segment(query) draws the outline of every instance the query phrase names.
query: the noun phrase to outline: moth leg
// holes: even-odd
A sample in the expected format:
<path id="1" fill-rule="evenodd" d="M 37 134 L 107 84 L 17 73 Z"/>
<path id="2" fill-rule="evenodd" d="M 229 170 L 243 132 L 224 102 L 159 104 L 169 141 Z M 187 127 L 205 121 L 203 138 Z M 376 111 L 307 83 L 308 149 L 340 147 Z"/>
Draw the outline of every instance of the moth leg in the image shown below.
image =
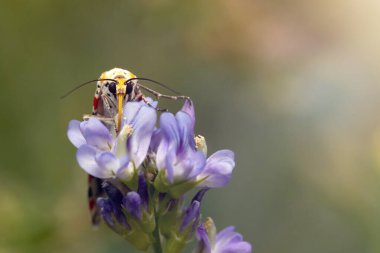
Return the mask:
<path id="1" fill-rule="evenodd" d="M 115 123 L 113 118 L 111 118 L 99 115 L 86 114 L 84 115 L 83 116 L 83 120 L 87 121 L 88 120 L 91 118 L 93 118 L 97 119 L 102 122 L 109 124 L 113 124 Z"/>
<path id="2" fill-rule="evenodd" d="M 144 96 L 143 95 L 142 99 L 148 106 L 156 110 L 157 111 L 162 112 L 166 112 L 169 110 L 165 108 L 154 107 L 149 101 L 148 102 Z"/>
<path id="3" fill-rule="evenodd" d="M 111 133 L 117 134 L 118 132 L 116 126 L 116 122 L 114 118 L 107 117 L 99 115 L 98 115 L 87 114 L 83 115 L 83 120 L 87 121 L 88 120 L 91 118 L 97 119 L 98 120 L 102 122 L 107 128 Z"/>

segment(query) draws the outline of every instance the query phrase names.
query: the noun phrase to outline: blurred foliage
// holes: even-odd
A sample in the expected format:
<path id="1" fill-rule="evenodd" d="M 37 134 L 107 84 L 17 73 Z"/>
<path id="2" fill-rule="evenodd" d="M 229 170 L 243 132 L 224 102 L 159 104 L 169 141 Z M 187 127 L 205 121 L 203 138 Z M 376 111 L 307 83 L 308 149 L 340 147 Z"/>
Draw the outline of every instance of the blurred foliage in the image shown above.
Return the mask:
<path id="1" fill-rule="evenodd" d="M 101 72 L 117 66 L 128 69 L 140 76 L 159 80 L 193 98 L 197 109 L 197 132 L 206 135 L 210 152 L 223 148 L 231 148 L 236 152 L 237 164 L 233 179 L 228 187 L 209 192 L 204 202 L 203 214 L 214 218 L 219 229 L 234 224 L 258 252 L 311 252 L 380 252 L 380 117 L 377 111 L 379 107 L 379 51 L 380 33 L 378 29 L 380 4 L 374 0 L 356 1 L 305 1 L 299 0 L 173 1 L 167 0 L 147 1 L 93 1 L 3 0 L 0 4 L 0 45 L 1 109 L 0 210 L 0 253 L 87 252 L 132 252 L 127 244 L 103 226 L 96 233 L 91 229 L 86 205 L 86 177 L 75 162 L 75 150 L 68 141 L 65 134 L 68 121 L 90 111 L 94 87 L 89 85 L 61 101 L 59 97 L 77 84 L 98 77 Z M 168 108 L 177 109 L 180 105 L 166 102 Z"/>

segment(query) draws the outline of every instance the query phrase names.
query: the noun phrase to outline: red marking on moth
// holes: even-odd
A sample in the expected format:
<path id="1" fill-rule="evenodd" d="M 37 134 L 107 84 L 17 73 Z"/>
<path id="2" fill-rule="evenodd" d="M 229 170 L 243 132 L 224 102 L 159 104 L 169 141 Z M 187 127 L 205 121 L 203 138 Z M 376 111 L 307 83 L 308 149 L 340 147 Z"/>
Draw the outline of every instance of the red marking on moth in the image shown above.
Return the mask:
<path id="1" fill-rule="evenodd" d="M 100 98 L 98 97 L 99 98 L 94 97 L 93 102 L 93 108 L 95 112 L 97 110 Z"/>
<path id="2" fill-rule="evenodd" d="M 90 184 L 92 180 L 93 177 L 90 175 L 88 175 L 88 184 Z"/>
<path id="3" fill-rule="evenodd" d="M 89 202 L 89 209 L 92 210 L 94 209 L 95 205 L 95 200 L 94 199 L 90 199 Z"/>
<path id="4" fill-rule="evenodd" d="M 135 98 L 137 100 L 135 101 L 140 101 L 144 99 L 143 95 L 141 94 L 139 95 Z"/>

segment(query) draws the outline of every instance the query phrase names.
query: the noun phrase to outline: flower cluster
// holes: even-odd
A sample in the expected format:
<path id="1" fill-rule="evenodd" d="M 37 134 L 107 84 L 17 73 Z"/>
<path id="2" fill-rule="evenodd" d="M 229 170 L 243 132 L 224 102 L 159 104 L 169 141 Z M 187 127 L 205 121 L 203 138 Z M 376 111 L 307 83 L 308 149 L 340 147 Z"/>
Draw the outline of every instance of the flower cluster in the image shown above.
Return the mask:
<path id="1" fill-rule="evenodd" d="M 96 209 L 108 226 L 126 239 L 139 250 L 147 250 L 152 249 L 156 252 L 181 252 L 187 243 L 196 235 L 199 241 L 197 252 L 201 253 L 232 252 L 250 252 L 250 245 L 242 240 L 240 235 L 227 228 L 215 236 L 207 232 L 204 224 L 201 224 L 200 209 L 203 196 L 211 188 L 223 187 L 229 182 L 235 165 L 233 152 L 229 150 L 219 150 L 207 158 L 207 146 L 204 136 L 194 136 L 195 116 L 194 108 L 191 100 L 186 100 L 181 110 L 175 114 L 164 112 L 157 119 L 157 112 L 154 107 L 156 103 L 132 102 L 126 103 L 123 113 L 121 129 L 117 135 L 113 134 L 102 122 L 95 118 L 82 122 L 73 120 L 69 123 L 67 134 L 73 145 L 78 148 L 76 156 L 79 166 L 100 183 L 96 201 Z M 189 204 L 185 205 L 184 194 L 195 188 L 200 188 Z"/>

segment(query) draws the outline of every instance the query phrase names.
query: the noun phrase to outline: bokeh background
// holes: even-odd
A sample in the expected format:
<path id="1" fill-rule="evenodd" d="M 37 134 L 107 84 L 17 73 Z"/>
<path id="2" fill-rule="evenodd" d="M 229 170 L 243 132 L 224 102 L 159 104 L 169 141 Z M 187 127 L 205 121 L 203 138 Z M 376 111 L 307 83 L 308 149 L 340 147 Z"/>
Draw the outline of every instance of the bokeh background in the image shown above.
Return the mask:
<path id="1" fill-rule="evenodd" d="M 128 69 L 138 75 L 159 80 L 193 98 L 197 111 L 197 132 L 206 136 L 210 152 L 223 148 L 235 150 L 237 163 L 232 181 L 226 188 L 213 190 L 206 195 L 202 215 L 213 217 L 219 229 L 233 224 L 253 246 L 255 252 L 274 253 L 352 253 L 380 253 L 380 78 L 379 70 L 380 64 L 380 2 L 375 0 L 311 0 L 224 0 L 192 1 L 148 0 L 132 1 L 68 0 L 60 1 L 38 0 L 1 0 L 0 5 L 0 120 L 0 253 L 90 252 L 97 253 L 134 252 L 128 244 L 104 226 L 94 232 L 90 226 L 86 203 L 86 175 L 75 162 L 75 149 L 66 138 L 66 127 L 70 119 L 80 119 L 82 114 L 90 112 L 94 86 L 89 85 L 63 100 L 58 98 L 77 84 L 96 78 L 104 71 L 116 66 Z M 169 103 L 168 107 L 176 110 L 181 105 Z"/>

